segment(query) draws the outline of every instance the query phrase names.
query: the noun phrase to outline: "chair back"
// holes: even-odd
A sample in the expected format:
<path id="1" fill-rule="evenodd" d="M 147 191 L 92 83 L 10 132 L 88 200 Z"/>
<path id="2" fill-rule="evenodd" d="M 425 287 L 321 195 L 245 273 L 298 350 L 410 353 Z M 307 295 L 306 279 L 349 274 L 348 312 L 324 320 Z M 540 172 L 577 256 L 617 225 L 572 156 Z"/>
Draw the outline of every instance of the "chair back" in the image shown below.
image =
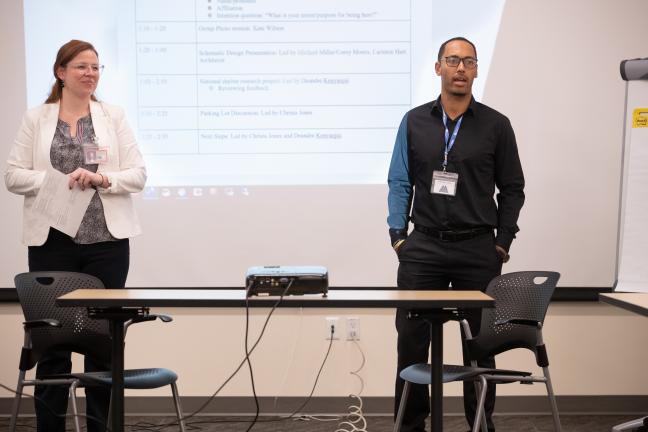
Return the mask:
<path id="1" fill-rule="evenodd" d="M 20 303 L 26 320 L 55 319 L 61 324 L 61 328 L 51 327 L 35 328 L 31 330 L 31 337 L 32 347 L 27 359 L 21 362 L 21 369 L 32 369 L 46 351 L 62 350 L 75 352 L 109 362 L 111 353 L 110 348 L 110 336 L 108 324 L 105 320 L 90 319 L 85 308 L 79 307 L 56 307 L 55 300 L 59 297 L 76 289 L 87 288 L 104 288 L 103 283 L 96 277 L 81 273 L 52 271 L 54 272 L 33 272 L 18 274 L 14 279 Z"/>
<path id="2" fill-rule="evenodd" d="M 491 309 L 483 309 L 479 333 L 468 345 L 471 359 L 480 360 L 516 348 L 525 348 L 533 351 L 536 356 L 536 362 L 540 363 L 537 347 L 538 343 L 538 329 L 533 326 L 511 323 L 500 325 L 495 323 L 510 319 L 518 319 L 535 321 L 543 323 L 553 293 L 560 276 L 558 272 L 542 271 L 523 271 L 504 274 L 493 279 L 489 284 L 486 290 L 487 294 L 495 299 L 495 307 Z"/>

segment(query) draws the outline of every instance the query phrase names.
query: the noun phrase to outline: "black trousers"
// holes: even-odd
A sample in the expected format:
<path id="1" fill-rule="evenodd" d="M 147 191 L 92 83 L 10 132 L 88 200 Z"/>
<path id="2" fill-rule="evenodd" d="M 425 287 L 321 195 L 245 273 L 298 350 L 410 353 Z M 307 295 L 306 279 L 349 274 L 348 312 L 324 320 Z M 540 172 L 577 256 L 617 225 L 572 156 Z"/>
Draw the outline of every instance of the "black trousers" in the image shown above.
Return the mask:
<path id="1" fill-rule="evenodd" d="M 484 290 L 492 279 L 501 273 L 502 261 L 495 249 L 494 236 L 488 233 L 471 239 L 452 242 L 445 242 L 414 230 L 399 250 L 398 287 L 402 289 L 442 289 L 465 290 Z M 413 364 L 429 362 L 430 328 L 426 322 L 407 319 L 407 310 L 398 309 L 396 316 L 396 327 L 398 334 L 397 352 L 398 356 L 395 392 L 395 413 L 400 403 L 404 382 L 399 376 L 400 371 Z M 430 403 L 427 385 L 413 385 L 404 414 L 402 430 L 406 432 L 421 432 L 425 430 L 425 420 L 430 412 Z M 467 423 L 472 427 L 476 412 L 477 398 L 473 382 L 464 382 L 464 406 Z M 495 385 L 490 385 L 486 394 L 485 409 L 489 431 L 494 430 L 492 417 L 495 401 Z M 466 310 L 464 314 L 469 322 L 473 335 L 478 335 L 482 311 Z M 478 364 L 483 367 L 494 368 L 495 364 L 494 358 L 490 358 Z M 463 360 L 465 365 L 469 365 L 464 344 L 463 349 Z"/>
<path id="2" fill-rule="evenodd" d="M 75 244 L 70 237 L 51 228 L 47 241 L 41 246 L 32 246 L 28 248 L 29 271 L 73 271 L 93 275 L 100 279 L 107 288 L 124 288 L 129 267 L 129 244 L 128 239 L 84 245 Z M 35 386 L 35 406 L 38 432 L 64 432 L 68 400 L 68 386 Z M 105 431 L 110 400 L 110 389 L 102 387 L 90 387 L 85 389 L 86 399 L 87 429 L 91 432 Z M 71 353 L 67 351 L 58 351 L 48 353 L 42 357 L 37 366 L 36 378 L 48 375 L 69 373 L 71 369 Z M 85 356 L 84 361 L 85 372 L 110 370 L 110 361 L 95 359 Z"/>

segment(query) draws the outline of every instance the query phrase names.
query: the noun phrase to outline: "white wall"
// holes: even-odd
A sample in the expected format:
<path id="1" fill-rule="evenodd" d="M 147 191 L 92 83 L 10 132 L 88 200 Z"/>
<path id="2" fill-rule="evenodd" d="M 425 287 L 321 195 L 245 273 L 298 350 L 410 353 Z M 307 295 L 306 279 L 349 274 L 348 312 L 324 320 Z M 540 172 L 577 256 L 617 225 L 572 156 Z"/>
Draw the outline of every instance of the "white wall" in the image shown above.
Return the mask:
<path id="1" fill-rule="evenodd" d="M 645 395 L 648 389 L 648 375 L 644 374 L 648 348 L 643 341 L 648 333 L 648 320 L 607 305 L 592 303 L 559 303 L 551 306 L 547 319 L 545 333 L 555 390 L 558 395 Z M 302 396 L 308 394 L 328 346 L 325 336 L 325 316 L 359 316 L 361 331 L 360 345 L 366 357 L 366 363 L 361 375 L 365 381 L 364 396 L 393 396 L 396 335 L 393 324 L 393 313 L 388 310 L 365 311 L 308 309 L 300 310 L 281 310 L 276 312 L 257 351 L 252 355 L 257 393 L 264 396 Z M 147 323 L 132 327 L 127 338 L 126 367 L 169 367 L 180 375 L 179 387 L 181 394 L 187 396 L 209 396 L 230 374 L 243 358 L 244 315 L 238 310 L 170 308 L 163 311 L 174 315 L 173 323 Z M 359 391 L 359 382 L 348 373 L 360 365 L 361 358 L 354 344 L 341 339 L 334 344 L 316 392 L 316 396 L 342 396 Z M 0 355 L 0 383 L 13 385 L 17 376 L 17 364 L 22 337 L 19 330 L 22 319 L 17 305 L 0 305 L 0 326 L 3 330 L 3 351 Z M 457 324 L 451 323 L 445 326 L 445 362 L 462 362 Z M 520 350 L 498 357 L 498 366 L 506 368 L 533 367 L 534 363 L 530 352 Z M 223 390 L 222 395 L 247 396 L 251 394 L 246 368 Z M 498 388 L 499 395 L 543 395 L 543 386 L 504 385 Z M 268 310 L 253 310 L 253 335 L 257 334 Z M 462 395 L 459 384 L 446 385 L 446 395 Z M 169 395 L 166 389 L 154 391 L 130 393 L 138 395 Z M 7 392 L 0 390 L 0 397 L 8 396 Z M 341 321 L 341 331 L 346 325 Z"/>
<path id="2" fill-rule="evenodd" d="M 520 232 L 512 247 L 512 256 L 536 257 L 537 261 L 563 275 L 560 286 L 573 286 L 575 281 L 589 281 L 590 286 L 600 286 L 596 282 L 608 279 L 608 270 L 615 261 L 620 182 L 625 83 L 620 77 L 619 64 L 623 59 L 647 56 L 648 51 L 639 41 L 647 38 L 648 1 L 617 2 L 609 0 L 531 1 L 507 1 L 484 99 L 487 103 L 509 116 L 516 133 L 527 184 L 525 188 L 526 200 L 519 220 Z M 528 269 L 512 259 L 508 269 Z M 524 265 L 532 267 L 532 260 Z M 612 286 L 614 278 L 607 283 Z"/>

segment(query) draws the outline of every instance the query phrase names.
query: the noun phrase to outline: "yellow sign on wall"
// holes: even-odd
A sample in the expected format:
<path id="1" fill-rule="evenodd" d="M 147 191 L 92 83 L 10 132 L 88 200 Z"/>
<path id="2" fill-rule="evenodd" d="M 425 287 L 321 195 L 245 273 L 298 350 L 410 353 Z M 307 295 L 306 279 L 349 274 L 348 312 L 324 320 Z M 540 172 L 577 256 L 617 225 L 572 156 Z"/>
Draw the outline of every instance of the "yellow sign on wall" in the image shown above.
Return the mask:
<path id="1" fill-rule="evenodd" d="M 632 128 L 644 128 L 648 127 L 648 108 L 636 108 L 633 112 L 633 122 Z"/>

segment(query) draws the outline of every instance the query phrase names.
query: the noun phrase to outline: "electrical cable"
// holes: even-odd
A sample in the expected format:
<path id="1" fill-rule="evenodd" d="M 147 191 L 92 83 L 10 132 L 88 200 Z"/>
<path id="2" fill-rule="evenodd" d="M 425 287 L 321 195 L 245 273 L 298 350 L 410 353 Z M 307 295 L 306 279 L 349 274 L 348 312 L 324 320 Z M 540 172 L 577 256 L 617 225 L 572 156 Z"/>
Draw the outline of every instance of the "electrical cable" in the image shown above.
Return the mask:
<path id="1" fill-rule="evenodd" d="M 140 421 L 134 424 L 125 424 L 125 430 L 132 432 L 160 432 L 164 429 L 177 426 L 177 422 L 176 424 L 164 423 L 166 424 L 157 424 L 146 421 Z M 201 427 L 187 424 L 185 429 L 188 431 L 198 431 L 203 430 Z"/>
<path id="2" fill-rule="evenodd" d="M 289 415 L 281 417 L 274 419 L 258 420 L 258 412 L 251 425 L 246 432 L 249 432 L 253 425 L 258 422 L 265 422 L 284 421 L 292 418 L 300 412 L 311 400 L 317 385 L 322 371 L 325 365 L 331 350 L 333 341 L 333 338 L 335 330 L 333 326 L 331 326 L 330 340 L 328 348 L 323 361 L 319 369 L 314 383 L 311 391 L 304 402 L 295 410 Z M 256 393 L 254 396 L 256 397 Z"/>
<path id="3" fill-rule="evenodd" d="M 330 354 L 332 347 L 333 341 L 334 329 L 332 325 L 329 342 L 329 344 L 324 358 L 321 364 L 317 374 L 312 388 L 309 394 L 306 398 L 304 402 L 295 410 L 287 416 L 282 416 L 275 418 L 266 419 L 262 419 L 258 420 L 258 423 L 273 422 L 285 421 L 290 419 L 299 420 L 303 417 L 305 418 L 310 416 L 302 416 L 296 417 L 307 404 L 311 401 L 319 380 L 322 371 Z"/>
<path id="4" fill-rule="evenodd" d="M 331 351 L 333 342 L 334 331 L 334 327 L 331 325 L 331 331 L 330 336 L 329 345 L 324 358 L 316 376 L 316 378 L 310 393 L 304 402 L 295 410 L 288 416 L 283 419 L 288 419 L 293 417 L 303 409 L 311 400 L 314 393 L 319 380 L 321 374 Z"/>
<path id="5" fill-rule="evenodd" d="M 357 399 L 357 405 L 352 404 L 348 406 L 349 413 L 343 416 L 336 415 L 332 416 L 302 416 L 299 420 L 313 420 L 323 422 L 344 420 L 338 424 L 338 428 L 334 432 L 367 432 L 367 421 L 364 416 L 362 409 L 362 399 L 360 395 L 364 389 L 364 381 L 359 373 L 365 365 L 366 359 L 361 347 L 357 340 L 353 339 L 354 344 L 360 353 L 362 360 L 358 369 L 348 372 L 360 380 L 360 390 L 357 395 L 351 393 L 348 397 Z M 357 426 L 359 422 L 362 426 Z"/>
<path id="6" fill-rule="evenodd" d="M 245 344 L 244 342 L 245 350 L 245 359 L 248 366 L 250 377 L 255 406 L 255 415 L 246 432 L 249 432 L 257 422 L 260 412 L 260 407 L 254 379 L 253 369 L 250 357 L 249 342 L 249 290 L 251 289 L 253 281 L 251 281 L 246 290 L 245 305 Z M 280 302 L 289 290 L 293 283 L 294 279 L 290 279 L 290 280 L 280 297 L 279 302 Z"/>
<path id="7" fill-rule="evenodd" d="M 246 362 L 248 366 L 250 378 L 251 385 L 255 406 L 255 415 L 246 432 L 250 431 L 256 422 L 259 416 L 260 410 L 259 401 L 256 392 L 253 369 L 250 357 L 248 341 L 249 337 L 249 306 L 248 297 L 246 294 L 246 301 L 245 312 L 246 316 L 245 325 L 245 335 L 244 339 L 245 355 Z"/>
<path id="8" fill-rule="evenodd" d="M 312 416 L 303 416 L 295 417 L 311 400 L 319 380 L 322 371 L 331 352 L 334 332 L 332 328 L 331 335 L 327 351 L 318 371 L 316 378 L 311 391 L 304 402 L 295 410 L 290 415 L 275 418 L 263 419 L 258 419 L 255 423 L 266 423 L 283 421 L 291 419 L 298 420 Z M 195 421 L 190 423 L 186 423 L 187 428 L 201 424 L 235 423 L 239 423 L 247 420 L 241 420 L 225 419 L 223 420 Z M 158 426 L 157 432 L 161 431 L 164 428 L 178 423 L 170 423 Z M 239 370 L 245 361 L 244 359 L 238 367 Z M 339 420 L 340 418 L 329 420 L 330 421 Z M 253 349 L 249 351 L 251 353 L 256 345 L 253 345 Z"/>
<path id="9" fill-rule="evenodd" d="M 279 298 L 272 307 L 262 327 L 261 331 L 252 348 L 248 350 L 246 346 L 246 356 L 240 363 L 236 369 L 204 404 L 188 416 L 184 417 L 183 420 L 185 420 L 193 417 L 202 411 L 215 397 L 234 377 L 248 360 L 250 355 L 256 348 L 260 342 L 262 337 L 264 334 L 270 319 L 277 307 L 282 302 L 285 295 L 286 295 L 293 283 L 294 279 L 291 279 L 285 290 L 282 293 Z M 253 282 L 250 282 L 246 288 L 246 314 L 248 309 L 248 296 L 247 294 L 251 288 Z"/>
<path id="10" fill-rule="evenodd" d="M 367 422 L 363 413 L 363 402 L 360 396 L 364 389 L 364 381 L 359 373 L 363 369 L 366 362 L 366 358 L 361 348 L 356 339 L 351 340 L 358 350 L 361 356 L 361 365 L 355 370 L 349 372 L 360 381 L 360 389 L 357 394 L 350 394 L 349 397 L 357 400 L 357 404 L 352 404 L 348 406 L 349 413 L 343 416 L 338 415 L 328 416 L 301 416 L 298 420 L 312 420 L 321 422 L 340 421 L 335 432 L 367 432 Z"/>
<path id="11" fill-rule="evenodd" d="M 281 385 L 277 394 L 274 398 L 273 409 L 277 411 L 279 396 L 282 392 L 282 390 L 285 391 L 289 376 L 296 358 L 296 354 L 299 343 L 301 341 L 303 320 L 304 317 L 303 312 L 303 307 L 299 307 L 299 322 L 292 326 L 297 329 L 297 334 L 293 341 L 290 358 L 286 365 Z"/>
<path id="12" fill-rule="evenodd" d="M 292 285 L 293 281 L 292 279 L 286 288 L 282 293 L 277 301 L 273 306 L 265 320 L 260 333 L 252 347 L 248 350 L 248 345 L 246 340 L 246 357 L 242 360 L 234 371 L 210 397 L 207 401 L 196 410 L 190 414 L 181 419 L 186 420 L 196 416 L 205 408 L 236 375 L 249 359 L 249 357 L 259 344 L 264 334 L 270 319 L 274 312 L 285 296 Z M 335 329 L 331 326 L 331 331 L 328 348 L 321 364 L 310 392 L 305 401 L 295 410 L 291 414 L 277 418 L 267 419 L 259 419 L 257 414 L 247 430 L 249 431 L 255 423 L 261 423 L 282 421 L 293 419 L 310 402 L 315 391 L 324 367 L 332 349 L 333 338 Z M 124 425 L 130 428 L 134 432 L 149 432 L 147 431 L 159 432 L 168 427 L 178 425 L 178 420 L 172 422 L 156 425 L 146 422 Z M 237 423 L 243 420 L 211 420 L 209 421 L 197 421 L 185 424 L 188 430 L 193 430 L 198 424 L 231 423 Z M 249 307 L 246 294 L 246 337 L 248 332 Z M 258 400 L 253 386 L 256 405 L 258 406 Z M 340 420 L 338 418 L 326 421 L 331 421 Z M 246 293 L 251 286 L 250 284 L 246 289 Z M 12 390 L 0 384 L 3 387 L 10 391 Z M 314 416 L 304 416 L 304 418 L 310 417 L 314 418 Z M 79 414 L 80 417 L 89 417 Z M 111 432 L 108 428 L 106 432 Z"/>
<path id="13" fill-rule="evenodd" d="M 190 414 L 182 418 L 183 422 L 194 417 L 204 410 L 222 390 L 238 373 L 245 363 L 249 361 L 249 357 L 254 351 L 260 342 L 266 330 L 270 319 L 277 308 L 294 283 L 294 279 L 291 278 L 285 289 L 281 293 L 279 298 L 273 305 L 265 320 L 260 333 L 252 347 L 249 350 L 247 342 L 249 310 L 248 295 L 254 281 L 251 281 L 246 287 L 246 355 L 236 368 L 228 377 L 204 403 L 200 407 Z M 234 421 L 228 420 L 216 421 L 201 421 L 189 423 L 185 423 L 186 426 L 198 424 L 221 423 L 229 423 Z M 176 420 L 165 424 L 157 425 L 156 431 L 160 431 L 167 427 L 177 425 L 178 421 Z M 253 385 L 253 391 L 255 398 L 255 404 L 259 403 Z"/>
<path id="14" fill-rule="evenodd" d="M 367 432 L 367 422 L 363 413 L 363 402 L 361 396 L 364 389 L 364 381 L 359 373 L 363 369 L 366 362 L 366 358 L 360 345 L 355 338 L 352 341 L 358 350 L 361 356 L 361 365 L 355 370 L 350 372 L 350 374 L 356 377 L 360 382 L 360 389 L 357 394 L 350 394 L 349 397 L 352 398 L 357 399 L 357 405 L 353 404 L 348 407 L 350 413 L 346 415 L 346 420 L 339 423 L 335 432 Z"/>
<path id="15" fill-rule="evenodd" d="M 19 396 L 26 396 L 35 400 L 41 403 L 50 413 L 56 417 L 66 419 L 69 417 L 73 418 L 76 416 L 73 414 L 59 414 L 54 411 L 51 407 L 40 398 L 34 395 L 27 393 L 22 392 Z M 84 414 L 77 414 L 76 417 L 92 420 L 102 425 L 106 430 L 106 432 L 111 432 L 111 430 L 105 422 L 98 418 L 90 415 Z M 1 383 L 0 382 L 0 387 L 16 395 L 19 394 L 16 389 L 11 388 Z"/>
<path id="16" fill-rule="evenodd" d="M 304 402 L 294 411 L 289 415 L 274 419 L 258 419 L 260 410 L 253 377 L 253 371 L 251 366 L 250 357 L 260 342 L 266 330 L 270 319 L 274 312 L 288 292 L 295 279 L 291 279 L 277 301 L 272 307 L 265 320 L 260 333 L 251 348 L 249 348 L 249 304 L 247 294 L 252 286 L 251 282 L 246 288 L 246 338 L 245 343 L 246 353 L 245 357 L 234 371 L 208 399 L 196 410 L 190 414 L 182 418 L 183 421 L 194 417 L 207 407 L 226 385 L 227 385 L 247 362 L 249 366 L 256 409 L 255 418 L 250 424 L 247 430 L 248 431 L 258 422 L 270 422 L 287 420 L 295 417 L 311 400 L 319 380 L 322 371 L 326 363 L 332 347 L 334 328 L 331 328 L 331 335 L 329 345 L 323 361 L 319 369 L 311 391 Z M 140 422 L 126 426 L 139 432 L 150 431 L 159 432 L 168 427 L 177 425 L 179 421 L 175 421 L 158 425 L 153 425 L 147 422 Z M 192 430 L 197 424 L 223 423 L 240 422 L 240 420 L 222 420 L 220 421 L 201 421 L 186 423 L 187 429 Z M 89 418 L 103 424 L 100 420 L 95 417 L 79 414 L 78 417 Z M 47 407 L 55 415 L 59 417 L 68 417 L 68 415 L 61 415 L 54 413 L 48 405 Z M 7 387 L 0 384 L 0 386 L 16 394 L 16 392 Z M 34 398 L 38 399 L 32 395 L 26 395 Z M 107 432 L 111 430 L 106 426 Z"/>
<path id="17" fill-rule="evenodd" d="M 235 370 L 215 392 L 196 410 L 187 416 L 182 418 L 183 421 L 191 418 L 195 416 L 208 406 L 211 402 L 220 392 L 234 377 L 239 372 L 243 365 L 247 362 L 249 366 L 256 409 L 255 419 L 247 430 L 249 431 L 258 418 L 259 410 L 258 398 L 256 394 L 252 369 L 249 357 L 258 345 L 261 339 L 264 334 L 270 319 L 276 309 L 294 283 L 294 279 L 291 279 L 277 301 L 272 307 L 263 325 L 259 335 L 251 349 L 248 349 L 249 311 L 249 290 L 252 288 L 253 280 L 247 285 L 245 301 L 246 306 L 245 357 Z M 132 428 L 136 428 L 140 431 L 160 431 L 167 427 L 177 425 L 178 420 L 172 422 L 150 427 L 144 422 L 140 422 L 130 425 L 124 425 Z M 24 394 L 42 402 L 44 406 L 56 416 L 66 418 L 74 415 L 61 415 L 56 413 L 46 404 L 42 400 L 32 395 Z M 86 415 L 78 414 L 79 417 L 88 418 L 100 423 L 105 426 L 107 432 L 111 432 L 107 425 L 95 417 Z M 0 386 L 13 393 L 17 392 L 1 384 Z"/>
<path id="18" fill-rule="evenodd" d="M 0 430 L 8 430 L 11 419 L 11 417 L 0 417 Z M 27 424 L 21 424 L 17 423 L 16 426 L 16 432 L 19 432 L 23 430 L 23 428 L 26 430 L 36 430 L 36 426 L 35 425 Z"/>

